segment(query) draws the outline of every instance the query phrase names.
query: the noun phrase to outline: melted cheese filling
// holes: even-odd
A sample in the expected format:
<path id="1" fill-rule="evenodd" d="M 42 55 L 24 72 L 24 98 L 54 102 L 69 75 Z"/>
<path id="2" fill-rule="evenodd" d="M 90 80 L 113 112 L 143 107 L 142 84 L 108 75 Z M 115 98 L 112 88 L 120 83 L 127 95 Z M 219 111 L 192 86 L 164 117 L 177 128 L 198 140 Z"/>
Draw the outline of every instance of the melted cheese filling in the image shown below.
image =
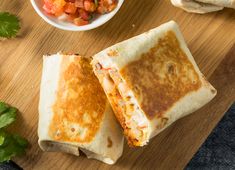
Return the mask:
<path id="1" fill-rule="evenodd" d="M 117 70 L 113 68 L 111 69 L 105 69 L 102 65 L 98 64 L 96 67 L 98 75 L 101 78 L 103 87 L 107 94 L 110 99 L 111 97 L 111 104 L 113 105 L 115 112 L 119 112 L 117 114 L 122 114 L 125 120 L 125 126 L 127 127 L 123 127 L 128 136 L 129 137 L 135 141 L 132 141 L 135 146 L 142 146 L 146 144 L 148 139 L 148 128 L 149 128 L 147 119 L 144 114 L 142 110 L 140 108 L 137 101 L 136 100 L 133 93 L 126 84 L 119 74 Z"/>

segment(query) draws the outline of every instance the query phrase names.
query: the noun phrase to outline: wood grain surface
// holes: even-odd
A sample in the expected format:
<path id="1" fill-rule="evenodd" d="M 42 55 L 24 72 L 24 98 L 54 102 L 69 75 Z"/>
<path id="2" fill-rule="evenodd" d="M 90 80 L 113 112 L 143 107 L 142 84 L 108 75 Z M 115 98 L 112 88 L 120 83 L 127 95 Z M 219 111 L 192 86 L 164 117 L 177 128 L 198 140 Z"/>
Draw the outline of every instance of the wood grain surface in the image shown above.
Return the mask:
<path id="1" fill-rule="evenodd" d="M 20 113 L 17 122 L 11 129 L 18 132 L 29 139 L 31 145 L 27 152 L 26 156 L 14 160 L 25 169 L 45 170 L 84 169 L 165 169 L 183 169 L 218 122 L 231 104 L 235 99 L 235 55 L 234 48 L 229 52 L 235 42 L 235 10 L 227 9 L 219 12 L 202 15 L 194 14 L 190 14 L 174 7 L 170 4 L 170 0 L 126 0 L 117 15 L 110 21 L 106 24 L 94 30 L 83 32 L 69 32 L 57 29 L 47 24 L 36 14 L 28 0 L 0 0 L 0 11 L 8 11 L 16 14 L 21 18 L 22 28 L 18 37 L 10 40 L 0 41 L 0 99 L 20 109 Z M 79 157 L 61 153 L 46 153 L 41 151 L 37 143 L 38 138 L 37 133 L 39 88 L 42 65 L 42 54 L 53 53 L 60 51 L 76 52 L 87 56 L 92 55 L 109 46 L 155 27 L 170 20 L 175 20 L 179 25 L 194 57 L 201 70 L 217 89 L 218 93 L 217 97 L 210 103 L 195 113 L 178 121 L 152 140 L 147 147 L 135 149 L 125 146 L 123 155 L 117 163 L 112 166 L 106 165 L 95 160 L 88 160 L 83 155 Z"/>

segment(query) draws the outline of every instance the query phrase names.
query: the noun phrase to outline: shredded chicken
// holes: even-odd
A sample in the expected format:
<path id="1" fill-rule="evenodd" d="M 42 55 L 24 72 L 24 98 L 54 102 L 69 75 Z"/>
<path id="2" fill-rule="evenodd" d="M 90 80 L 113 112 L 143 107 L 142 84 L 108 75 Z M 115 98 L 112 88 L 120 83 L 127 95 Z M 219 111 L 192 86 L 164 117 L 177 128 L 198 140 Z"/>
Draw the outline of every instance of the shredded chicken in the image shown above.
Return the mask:
<path id="1" fill-rule="evenodd" d="M 132 92 L 128 87 L 121 77 L 116 69 L 112 68 L 103 68 L 101 64 L 99 63 L 97 64 L 96 65 L 96 71 L 99 75 L 99 77 L 102 81 L 102 86 L 103 84 L 104 89 L 111 100 L 111 105 L 113 105 L 115 112 L 118 112 L 118 114 L 122 114 L 124 116 L 125 120 L 125 125 L 128 131 L 129 136 L 130 136 L 134 137 L 138 144 L 136 144 L 141 146 L 147 143 L 146 139 L 147 141 L 148 127 L 148 123 L 147 119 L 141 110 Z"/>

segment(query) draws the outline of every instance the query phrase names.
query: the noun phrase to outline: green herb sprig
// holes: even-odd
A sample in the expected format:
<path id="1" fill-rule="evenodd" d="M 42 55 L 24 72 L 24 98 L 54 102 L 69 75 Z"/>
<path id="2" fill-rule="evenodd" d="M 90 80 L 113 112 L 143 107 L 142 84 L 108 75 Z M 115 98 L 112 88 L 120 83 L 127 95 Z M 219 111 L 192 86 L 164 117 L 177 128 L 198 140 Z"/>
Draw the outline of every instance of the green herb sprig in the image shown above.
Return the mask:
<path id="1" fill-rule="evenodd" d="M 17 34 L 20 29 L 19 19 L 14 15 L 7 12 L 0 12 L 0 37 L 5 38 L 11 38 L 16 37 Z"/>
<path id="2" fill-rule="evenodd" d="M 0 162 L 9 161 L 12 157 L 17 156 L 24 154 L 28 144 L 28 141 L 19 135 L 10 133 L 6 131 L 6 127 L 13 123 L 16 119 L 16 115 L 18 110 L 15 108 L 10 106 L 3 102 L 0 102 Z"/>

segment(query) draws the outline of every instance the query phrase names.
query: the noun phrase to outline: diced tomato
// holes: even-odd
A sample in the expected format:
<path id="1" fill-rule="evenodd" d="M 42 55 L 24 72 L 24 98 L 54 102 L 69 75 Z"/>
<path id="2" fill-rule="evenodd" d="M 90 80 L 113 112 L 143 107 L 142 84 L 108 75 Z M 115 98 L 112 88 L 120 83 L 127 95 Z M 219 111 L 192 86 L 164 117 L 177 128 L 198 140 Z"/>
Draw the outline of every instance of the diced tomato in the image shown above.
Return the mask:
<path id="1" fill-rule="evenodd" d="M 99 14 L 103 14 L 107 13 L 106 7 L 105 9 L 103 6 L 99 6 L 97 9 L 97 11 Z"/>
<path id="2" fill-rule="evenodd" d="M 75 14 L 77 9 L 77 8 L 74 3 L 69 2 L 65 4 L 67 5 L 64 6 L 64 12 L 70 14 Z"/>
<path id="3" fill-rule="evenodd" d="M 53 0 L 53 4 L 56 8 L 60 8 L 60 9 L 64 7 L 66 3 L 65 0 Z"/>
<path id="4" fill-rule="evenodd" d="M 79 8 L 84 9 L 84 0 L 75 0 L 75 6 Z"/>
<path id="5" fill-rule="evenodd" d="M 93 12 L 96 10 L 96 6 L 95 3 L 88 0 L 85 0 L 84 3 L 84 9 L 89 12 Z"/>
<path id="6" fill-rule="evenodd" d="M 55 11 L 54 14 L 56 17 L 57 17 L 63 14 L 63 8 L 59 9 L 59 7 L 57 10 L 55 7 L 53 11 Z"/>
<path id="7" fill-rule="evenodd" d="M 79 16 L 76 14 L 69 14 L 68 16 L 67 14 L 67 19 L 72 22 L 75 21 L 73 20 Z"/>
<path id="8" fill-rule="evenodd" d="M 87 21 L 91 18 L 88 12 L 82 9 L 79 9 L 78 12 L 79 14 L 82 19 Z"/>
<path id="9" fill-rule="evenodd" d="M 53 15 L 58 16 L 59 16 L 64 13 L 64 7 L 66 4 L 65 0 L 53 0 L 53 9 L 51 10 L 53 10 L 55 14 Z"/>
<path id="10" fill-rule="evenodd" d="M 116 8 L 117 4 L 113 4 L 109 6 L 108 11 L 110 12 L 114 10 Z"/>
<path id="11" fill-rule="evenodd" d="M 117 1 L 115 0 L 100 0 L 98 10 L 97 8 L 98 13 L 103 14 L 110 12 L 115 9 L 117 5 Z"/>
<path id="12" fill-rule="evenodd" d="M 77 25 L 87 25 L 91 19 L 93 15 L 98 13 L 103 14 L 107 13 L 113 10 L 117 5 L 118 0 L 41 0 L 44 2 L 43 7 L 44 11 L 49 14 L 51 14 L 59 18 L 67 15 L 66 19 L 70 21 L 75 23 Z"/>
<path id="13" fill-rule="evenodd" d="M 44 6 L 45 4 L 46 8 L 51 9 L 53 6 L 53 1 L 51 0 L 44 0 Z"/>
<path id="14" fill-rule="evenodd" d="M 64 0 L 44 0 L 44 4 L 43 8 L 47 13 L 52 14 L 56 16 L 58 16 L 62 14 L 63 12 L 63 8 L 65 4 L 66 4 Z"/>
<path id="15" fill-rule="evenodd" d="M 49 0 L 44 0 L 44 3 L 43 8 L 45 11 L 46 12 L 50 14 L 54 14 L 52 13 L 53 1 Z"/>
<path id="16" fill-rule="evenodd" d="M 89 21 L 83 20 L 80 16 L 79 18 L 75 18 L 74 20 L 74 24 L 78 25 L 76 26 L 81 26 L 89 24 Z"/>
<path id="17" fill-rule="evenodd" d="M 51 14 L 53 14 L 51 12 L 51 8 L 48 8 L 48 6 L 44 4 L 43 6 L 43 10 L 44 9 L 46 13 Z"/>

